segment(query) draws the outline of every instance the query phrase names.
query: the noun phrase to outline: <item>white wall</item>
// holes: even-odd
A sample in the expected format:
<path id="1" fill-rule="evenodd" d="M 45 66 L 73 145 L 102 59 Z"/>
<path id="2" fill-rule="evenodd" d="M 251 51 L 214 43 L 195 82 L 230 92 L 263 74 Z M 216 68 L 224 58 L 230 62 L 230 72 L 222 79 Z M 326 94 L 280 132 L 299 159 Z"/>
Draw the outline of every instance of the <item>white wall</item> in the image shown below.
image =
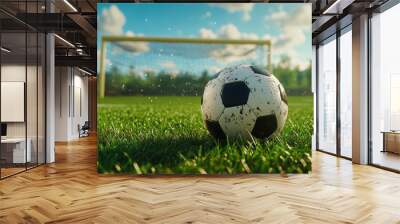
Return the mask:
<path id="1" fill-rule="evenodd" d="M 81 72 L 78 69 L 70 67 L 56 67 L 56 76 L 55 107 L 55 122 L 56 124 L 55 141 L 68 141 L 79 138 L 78 125 L 83 125 L 88 119 L 88 78 Z"/>
<path id="2" fill-rule="evenodd" d="M 25 73 L 26 75 L 25 69 L 26 69 L 25 65 L 26 64 L 22 65 L 13 64 L 15 65 L 8 64 L 10 65 L 2 65 L 1 68 L 1 72 L 2 78 L 1 76 L 2 81 L 20 81 L 25 82 Z M 29 70 L 29 65 L 28 68 Z"/>
<path id="3" fill-rule="evenodd" d="M 65 67 L 56 67 L 55 70 L 55 114 L 54 112 L 55 118 L 55 141 L 67 141 L 68 139 L 69 126 L 68 122 L 69 112 L 69 96 L 68 96 L 70 81 L 69 68 Z"/>
<path id="4" fill-rule="evenodd" d="M 79 137 L 78 126 L 78 124 L 82 126 L 86 120 L 87 122 L 88 120 L 88 78 L 82 76 L 81 77 L 82 73 L 76 74 L 78 70 L 74 70 L 75 74 L 74 77 L 74 83 L 73 81 L 74 90 L 75 91 L 72 93 L 76 95 L 72 96 L 74 100 L 74 107 L 72 108 L 72 112 L 71 127 L 72 127 L 71 131 L 71 135 L 75 138 Z"/>

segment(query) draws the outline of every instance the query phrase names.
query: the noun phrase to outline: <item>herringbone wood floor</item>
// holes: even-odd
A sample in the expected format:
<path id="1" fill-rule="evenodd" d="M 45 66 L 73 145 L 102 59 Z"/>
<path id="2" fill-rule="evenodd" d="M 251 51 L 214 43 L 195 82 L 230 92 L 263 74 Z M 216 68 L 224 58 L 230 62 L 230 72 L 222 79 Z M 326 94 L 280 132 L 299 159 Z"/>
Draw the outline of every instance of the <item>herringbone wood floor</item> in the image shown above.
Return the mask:
<path id="1" fill-rule="evenodd" d="M 0 181 L 0 223 L 178 223 L 355 223 L 400 223 L 400 175 L 368 166 L 351 165 L 351 162 L 318 152 L 313 154 L 313 172 L 309 175 L 293 175 L 286 177 L 275 175 L 261 175 L 226 177 L 144 177 L 122 176 L 104 176 L 96 174 L 96 139 L 93 137 L 68 144 L 58 144 L 55 164 L 40 167 L 10 178 Z"/>

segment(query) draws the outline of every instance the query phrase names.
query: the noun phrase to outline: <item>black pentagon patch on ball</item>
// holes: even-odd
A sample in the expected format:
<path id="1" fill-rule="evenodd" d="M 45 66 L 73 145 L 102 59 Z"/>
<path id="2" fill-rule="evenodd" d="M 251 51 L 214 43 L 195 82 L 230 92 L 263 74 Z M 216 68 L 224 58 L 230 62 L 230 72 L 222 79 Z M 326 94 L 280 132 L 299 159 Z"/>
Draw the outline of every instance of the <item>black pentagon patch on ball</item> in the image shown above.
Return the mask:
<path id="1" fill-rule="evenodd" d="M 225 107 L 231 107 L 238 106 L 246 104 L 249 96 L 250 90 L 246 84 L 242 81 L 237 81 L 239 82 L 234 82 L 228 83 L 223 86 L 221 97 L 222 97 L 222 101 Z"/>
<path id="2" fill-rule="evenodd" d="M 261 116 L 256 119 L 256 121 L 254 127 L 252 131 L 252 135 L 257 138 L 259 138 L 261 139 L 270 137 L 277 129 L 277 121 L 276 116 L 272 114 L 273 115 Z"/>
<path id="3" fill-rule="evenodd" d="M 254 73 L 267 76 L 270 76 L 270 74 L 265 70 L 257 66 L 250 66 L 250 67 Z"/>
<path id="4" fill-rule="evenodd" d="M 205 123 L 206 127 L 211 135 L 215 138 L 219 140 L 225 140 L 226 138 L 226 136 L 221 127 L 218 121 L 210 121 L 206 120 Z"/>
<path id="5" fill-rule="evenodd" d="M 288 100 L 287 95 L 285 91 L 281 85 L 279 85 L 279 88 L 281 99 L 287 106 L 288 104 Z"/>

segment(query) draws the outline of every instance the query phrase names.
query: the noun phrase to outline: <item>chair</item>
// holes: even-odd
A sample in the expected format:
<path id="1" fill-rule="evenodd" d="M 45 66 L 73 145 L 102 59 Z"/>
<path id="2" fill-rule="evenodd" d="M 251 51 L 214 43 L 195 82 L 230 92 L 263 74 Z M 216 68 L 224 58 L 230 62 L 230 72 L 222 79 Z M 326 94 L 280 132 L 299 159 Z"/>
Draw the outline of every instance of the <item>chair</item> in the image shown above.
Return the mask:
<path id="1" fill-rule="evenodd" d="M 83 124 L 80 128 L 80 125 L 78 125 L 79 137 L 79 138 L 84 137 L 90 136 L 89 135 L 90 124 L 89 121 L 85 121 L 84 126 Z"/>

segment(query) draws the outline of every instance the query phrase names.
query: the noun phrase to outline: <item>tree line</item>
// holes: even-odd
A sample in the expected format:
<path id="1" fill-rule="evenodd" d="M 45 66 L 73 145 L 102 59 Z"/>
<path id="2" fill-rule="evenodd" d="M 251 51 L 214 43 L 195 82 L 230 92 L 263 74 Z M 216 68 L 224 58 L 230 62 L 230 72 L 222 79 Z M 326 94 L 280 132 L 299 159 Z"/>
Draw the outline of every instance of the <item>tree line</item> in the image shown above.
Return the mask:
<path id="1" fill-rule="evenodd" d="M 175 95 L 196 96 L 200 96 L 203 92 L 205 86 L 208 81 L 213 78 L 214 74 L 210 74 L 207 70 L 203 71 L 200 75 L 187 72 L 181 72 L 174 75 L 165 71 L 156 72 L 148 71 L 141 75 L 132 67 L 127 71 L 125 73 L 116 66 L 112 66 L 110 70 L 106 72 L 106 83 L 105 94 L 108 96 L 135 95 Z M 283 57 L 281 61 L 273 67 L 273 73 L 280 81 L 285 88 L 288 95 L 295 95 L 299 96 L 306 95 L 312 95 L 311 90 L 311 65 L 302 71 L 299 67 L 290 67 L 290 59 L 287 57 Z"/>

